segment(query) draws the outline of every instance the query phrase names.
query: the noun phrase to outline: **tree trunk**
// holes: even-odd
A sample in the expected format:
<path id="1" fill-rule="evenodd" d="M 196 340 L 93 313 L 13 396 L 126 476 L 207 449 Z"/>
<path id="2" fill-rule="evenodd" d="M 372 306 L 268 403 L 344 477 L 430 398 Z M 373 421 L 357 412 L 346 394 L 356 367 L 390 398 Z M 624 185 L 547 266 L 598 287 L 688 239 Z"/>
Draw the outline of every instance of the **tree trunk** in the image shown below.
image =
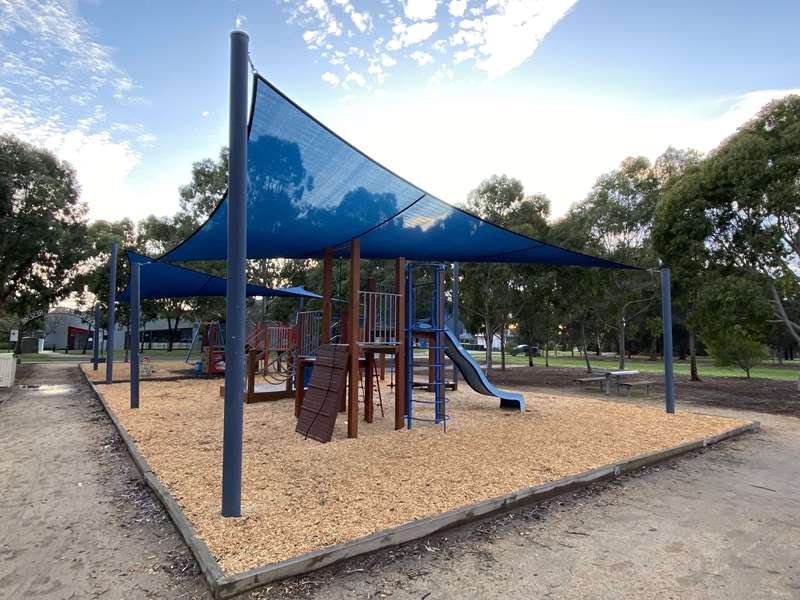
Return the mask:
<path id="1" fill-rule="evenodd" d="M 545 351 L 545 366 L 549 368 L 549 359 L 550 325 L 550 316 L 548 312 L 546 323 L 546 331 L 545 338 L 546 336 Z"/>
<path id="2" fill-rule="evenodd" d="M 533 367 L 534 365 L 533 361 L 532 348 L 531 344 L 529 342 L 527 350 L 528 364 L 529 367 Z"/>
<path id="3" fill-rule="evenodd" d="M 688 339 L 690 358 L 690 380 L 697 382 L 701 381 L 699 375 L 697 366 L 696 345 L 696 336 L 693 330 L 689 330 L 689 335 Z"/>
<path id="4" fill-rule="evenodd" d="M 492 348 L 493 332 L 490 327 L 488 323 L 484 323 L 485 333 L 485 348 L 486 364 L 485 369 L 486 373 L 490 372 L 492 368 Z"/>
<path id="5" fill-rule="evenodd" d="M 501 348 L 501 370 L 504 371 L 506 370 L 506 366 L 505 343 L 505 335 L 506 327 L 504 323 L 501 328 L 500 336 Z"/>
<path id="6" fill-rule="evenodd" d="M 592 372 L 592 368 L 589 360 L 588 355 L 586 340 L 585 328 L 585 324 L 581 321 L 581 339 L 583 354 L 587 369 L 587 372 L 590 373 Z"/>
<path id="7" fill-rule="evenodd" d="M 601 339 L 599 334 L 596 334 L 596 342 L 597 346 L 596 349 L 596 353 L 595 353 L 598 357 L 602 355 L 601 344 Z"/>
<path id="8" fill-rule="evenodd" d="M 800 345 L 800 327 L 790 319 L 785 309 L 781 298 L 774 284 L 770 284 L 770 289 L 776 314 L 780 320 L 784 323 L 788 332 L 798 345 Z"/>

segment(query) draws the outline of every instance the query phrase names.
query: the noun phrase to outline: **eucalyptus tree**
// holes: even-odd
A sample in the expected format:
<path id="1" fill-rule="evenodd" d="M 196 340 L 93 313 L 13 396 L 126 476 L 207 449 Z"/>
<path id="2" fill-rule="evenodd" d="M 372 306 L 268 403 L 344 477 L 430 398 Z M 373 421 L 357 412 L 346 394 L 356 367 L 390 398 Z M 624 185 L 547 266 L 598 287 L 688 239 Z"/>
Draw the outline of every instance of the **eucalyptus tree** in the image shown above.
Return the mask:
<path id="1" fill-rule="evenodd" d="M 35 309 L 47 310 L 48 306 L 71 292 L 78 267 L 84 258 L 83 238 L 86 234 L 86 207 L 79 199 L 80 192 L 73 168 L 67 163 L 59 160 L 50 152 L 23 142 L 10 135 L 1 135 L 0 140 L 0 259 L 0 315 L 5 314 L 21 316 Z"/>

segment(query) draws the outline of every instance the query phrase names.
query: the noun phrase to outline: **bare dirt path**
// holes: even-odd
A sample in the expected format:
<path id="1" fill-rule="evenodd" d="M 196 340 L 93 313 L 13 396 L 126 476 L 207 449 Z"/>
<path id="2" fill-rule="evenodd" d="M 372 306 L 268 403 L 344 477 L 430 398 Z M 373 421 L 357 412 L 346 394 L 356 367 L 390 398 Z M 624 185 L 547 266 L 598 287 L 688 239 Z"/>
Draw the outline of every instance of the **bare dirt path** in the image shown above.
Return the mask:
<path id="1" fill-rule="evenodd" d="M 75 365 L 21 365 L 17 373 L 17 386 L 0 408 L 0 588 L 0 599 L 13 600 L 24 598 L 66 599 L 118 598 L 207 598 L 207 592 L 197 573 L 194 561 L 155 498 L 139 483 L 133 466 L 114 429 Z"/>
<path id="2" fill-rule="evenodd" d="M 760 419 L 764 431 L 724 443 L 719 447 L 536 506 L 443 533 L 421 541 L 346 562 L 307 576 L 280 582 L 249 596 L 253 599 L 316 598 L 391 598 L 425 600 L 457 598 L 800 598 L 800 419 L 715 408 L 704 404 L 692 410 Z M 0 598 L 209 598 L 206 589 L 179 537 L 152 496 L 138 484 L 133 467 L 112 428 L 75 366 L 33 365 L 22 370 L 18 383 L 70 386 L 66 388 L 18 389 L 0 409 L 0 478 L 4 483 L 0 500 Z M 442 477 L 458 478 L 458 473 L 442 473 Z"/>

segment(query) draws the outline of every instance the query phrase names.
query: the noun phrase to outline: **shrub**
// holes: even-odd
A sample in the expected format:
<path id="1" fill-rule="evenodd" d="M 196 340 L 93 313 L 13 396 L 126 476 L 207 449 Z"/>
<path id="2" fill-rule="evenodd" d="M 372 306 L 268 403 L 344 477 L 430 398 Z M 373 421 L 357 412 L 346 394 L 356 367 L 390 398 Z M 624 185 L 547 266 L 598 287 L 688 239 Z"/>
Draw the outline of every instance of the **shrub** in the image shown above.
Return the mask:
<path id="1" fill-rule="evenodd" d="M 704 336 L 703 341 L 716 366 L 726 367 L 735 365 L 745 371 L 747 379 L 750 379 L 750 373 L 752 369 L 768 357 L 767 347 L 762 343 L 747 336 L 740 327 L 736 327 L 710 336 Z"/>

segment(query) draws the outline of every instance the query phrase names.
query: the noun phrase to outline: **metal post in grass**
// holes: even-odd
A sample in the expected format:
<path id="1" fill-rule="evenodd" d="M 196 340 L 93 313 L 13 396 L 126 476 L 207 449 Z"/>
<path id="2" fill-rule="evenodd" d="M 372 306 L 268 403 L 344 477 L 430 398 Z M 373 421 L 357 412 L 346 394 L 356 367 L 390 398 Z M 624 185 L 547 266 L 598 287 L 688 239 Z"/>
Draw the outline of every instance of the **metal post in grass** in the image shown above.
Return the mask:
<path id="1" fill-rule="evenodd" d="M 457 341 L 460 343 L 460 283 L 459 279 L 460 273 L 460 266 L 458 262 L 453 263 L 453 296 L 452 300 L 453 304 L 452 312 L 453 320 L 453 333 Z M 454 361 L 453 366 L 453 383 L 457 388 L 458 378 L 458 370 Z"/>
<path id="2" fill-rule="evenodd" d="M 674 389 L 673 384 L 673 353 L 672 330 L 672 315 L 670 281 L 670 271 L 667 267 L 660 270 L 661 278 L 662 306 L 663 340 L 664 368 L 665 384 L 666 413 L 675 413 Z"/>
<path id="3" fill-rule="evenodd" d="M 117 244 L 112 242 L 109 270 L 109 286 L 108 309 L 106 347 L 106 383 L 111 385 L 113 376 L 113 362 L 115 323 L 116 285 L 117 261 Z"/>
<path id="4" fill-rule="evenodd" d="M 245 285 L 247 223 L 246 218 L 247 171 L 247 134 L 249 38 L 245 32 L 237 30 L 230 33 L 229 174 L 228 191 L 226 324 L 223 448 L 222 487 L 222 516 L 227 517 L 239 517 L 241 513 L 241 487 L 243 419 L 245 316 Z"/>
<path id="5" fill-rule="evenodd" d="M 131 264 L 130 331 L 130 409 L 139 409 L 139 340 L 140 336 L 139 332 L 140 322 L 140 273 L 141 265 L 137 262 L 133 261 Z"/>
<path id="6" fill-rule="evenodd" d="M 101 307 L 99 303 L 95 303 L 94 308 L 94 326 L 93 349 L 93 357 L 92 362 L 94 371 L 98 370 L 100 343 L 101 312 Z"/>

